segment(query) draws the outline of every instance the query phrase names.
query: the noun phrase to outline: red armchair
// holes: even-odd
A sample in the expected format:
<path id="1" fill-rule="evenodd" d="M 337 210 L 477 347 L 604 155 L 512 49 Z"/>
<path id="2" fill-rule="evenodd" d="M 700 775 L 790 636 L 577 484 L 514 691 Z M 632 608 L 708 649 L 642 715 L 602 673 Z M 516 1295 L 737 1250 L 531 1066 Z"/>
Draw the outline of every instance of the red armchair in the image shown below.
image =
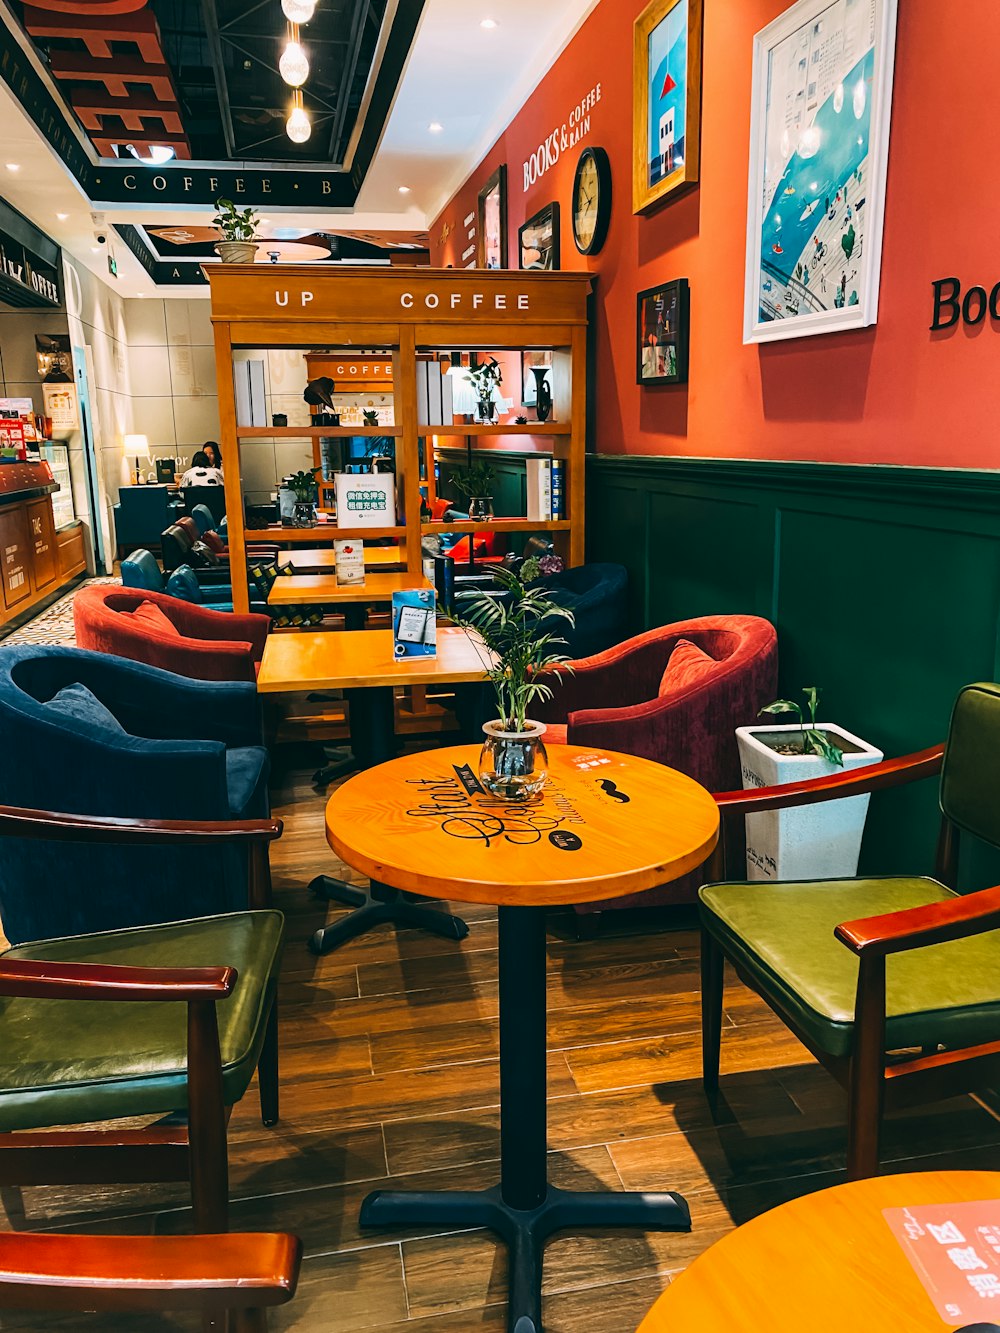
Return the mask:
<path id="1" fill-rule="evenodd" d="M 217 681 L 255 681 L 270 623 L 269 616 L 257 614 L 241 615 L 219 612 L 148 590 L 109 585 L 81 588 L 74 600 L 74 622 L 78 646 L 159 667 L 188 678 Z M 170 623 L 172 629 L 135 613 L 144 602 L 154 605 Z"/>
<path id="2" fill-rule="evenodd" d="M 742 780 L 734 728 L 754 722 L 760 709 L 777 697 L 777 634 L 769 621 L 753 616 L 709 616 L 655 628 L 597 655 L 577 661 L 554 687 L 554 699 L 533 708 L 533 713 L 548 725 L 546 744 L 560 742 L 619 751 L 652 759 L 688 774 L 712 792 L 738 788 Z M 682 638 L 716 660 L 700 679 L 678 688 L 660 685 L 673 649 Z M 578 907 L 578 912 L 694 900 L 700 876 L 689 876 L 646 894 Z"/>

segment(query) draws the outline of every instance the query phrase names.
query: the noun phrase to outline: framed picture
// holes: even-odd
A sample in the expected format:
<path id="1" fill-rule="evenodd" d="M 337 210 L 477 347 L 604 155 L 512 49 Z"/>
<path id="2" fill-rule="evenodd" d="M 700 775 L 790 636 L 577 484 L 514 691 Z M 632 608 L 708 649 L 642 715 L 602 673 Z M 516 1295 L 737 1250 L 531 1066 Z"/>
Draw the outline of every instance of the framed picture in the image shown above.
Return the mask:
<path id="1" fill-rule="evenodd" d="M 551 348 L 542 350 L 525 350 L 521 352 L 522 393 L 521 398 L 523 406 L 533 407 L 537 405 L 537 377 L 532 373 L 535 368 L 547 368 L 550 372 L 553 364 L 553 354 Z M 548 382 L 550 393 L 552 389 L 551 374 L 544 377 Z"/>
<path id="2" fill-rule="evenodd" d="M 699 180 L 703 0 L 652 0 L 634 24 L 633 119 L 633 212 L 646 212 Z"/>
<path id="3" fill-rule="evenodd" d="M 558 202 L 553 202 L 538 212 L 519 229 L 519 266 L 521 270 L 558 270 L 560 266 L 560 216 Z"/>
<path id="4" fill-rule="evenodd" d="M 639 293 L 637 299 L 637 383 L 644 386 L 686 383 L 688 378 L 690 303 L 688 280 L 677 279 Z"/>
<path id="5" fill-rule="evenodd" d="M 754 37 L 744 335 L 745 343 L 794 338 L 872 325 L 877 319 L 897 8 L 897 0 L 802 0 Z"/>
<path id="6" fill-rule="evenodd" d="M 505 165 L 501 165 L 478 193 L 478 209 L 477 258 L 479 268 L 502 269 L 508 266 L 507 207 L 507 174 Z"/>

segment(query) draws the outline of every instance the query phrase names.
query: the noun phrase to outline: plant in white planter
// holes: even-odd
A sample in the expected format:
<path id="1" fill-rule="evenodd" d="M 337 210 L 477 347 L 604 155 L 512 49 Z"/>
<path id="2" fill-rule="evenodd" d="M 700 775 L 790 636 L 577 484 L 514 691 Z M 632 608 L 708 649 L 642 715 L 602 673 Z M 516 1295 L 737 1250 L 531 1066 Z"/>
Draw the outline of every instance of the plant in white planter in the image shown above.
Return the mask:
<path id="1" fill-rule="evenodd" d="M 496 591 L 485 590 L 461 596 L 462 612 L 451 616 L 483 651 L 484 664 L 496 695 L 499 717 L 483 726 L 486 739 L 480 755 L 479 779 L 489 792 L 506 800 L 524 800 L 540 791 L 547 777 L 547 755 L 542 739 L 546 726 L 527 717 L 533 702 L 552 698 L 552 689 L 543 677 L 544 672 L 557 676 L 568 659 L 557 649 L 567 641 L 558 636 L 559 620 L 574 624 L 573 612 L 552 603 L 550 592 L 543 587 L 527 587 L 521 576 L 499 565 L 492 570 Z"/>
<path id="2" fill-rule="evenodd" d="M 222 231 L 223 239 L 216 244 L 215 249 L 224 263 L 254 263 L 258 246 L 255 240 L 259 217 L 251 207 L 241 209 L 230 200 L 220 198 L 216 203 L 215 225 Z"/>
<path id="3" fill-rule="evenodd" d="M 750 880 L 787 880 L 838 878 L 855 876 L 869 800 L 868 794 L 815 805 L 746 816 L 747 873 Z M 796 714 L 798 723 L 737 728 L 744 789 L 785 785 L 829 775 L 840 769 L 853 769 L 881 762 L 884 753 L 837 725 L 815 721 L 820 693 L 816 687 L 804 688 L 805 707 L 792 700 L 779 700 L 761 710 L 761 714 Z"/>

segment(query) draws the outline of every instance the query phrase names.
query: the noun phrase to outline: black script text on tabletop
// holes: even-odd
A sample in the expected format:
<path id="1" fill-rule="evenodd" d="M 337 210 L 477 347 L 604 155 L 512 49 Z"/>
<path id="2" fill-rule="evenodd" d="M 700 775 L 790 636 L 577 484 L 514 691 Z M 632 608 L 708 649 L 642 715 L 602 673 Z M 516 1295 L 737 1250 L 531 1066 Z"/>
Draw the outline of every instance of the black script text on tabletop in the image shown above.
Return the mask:
<path id="1" fill-rule="evenodd" d="M 409 784 L 419 789 L 419 803 L 405 812 L 409 818 L 435 820 L 446 835 L 460 839 L 484 841 L 488 847 L 498 838 L 515 845 L 529 846 L 540 842 L 543 835 L 566 823 L 586 824 L 564 793 L 552 793 L 553 802 L 562 813 L 558 816 L 545 812 L 542 796 L 515 803 L 483 795 L 474 800 L 459 777 L 435 777 L 409 780 Z"/>
<path id="2" fill-rule="evenodd" d="M 935 281 L 932 285 L 934 294 L 934 310 L 931 331 L 942 331 L 955 327 L 961 320 L 966 326 L 974 327 L 982 323 L 988 312 L 992 320 L 1000 320 L 1000 282 L 995 283 L 988 295 L 984 286 L 972 285 L 962 297 L 962 283 L 956 276 Z"/>

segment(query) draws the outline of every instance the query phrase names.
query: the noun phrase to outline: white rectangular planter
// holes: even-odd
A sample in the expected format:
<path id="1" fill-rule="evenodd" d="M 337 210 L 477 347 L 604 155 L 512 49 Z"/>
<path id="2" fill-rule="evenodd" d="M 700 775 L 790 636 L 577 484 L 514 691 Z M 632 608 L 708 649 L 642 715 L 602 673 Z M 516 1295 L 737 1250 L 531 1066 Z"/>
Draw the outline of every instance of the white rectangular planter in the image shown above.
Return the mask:
<path id="1" fill-rule="evenodd" d="M 866 794 L 810 806 L 746 816 L 747 872 L 749 880 L 792 880 L 838 878 L 855 876 L 870 797 Z M 857 749 L 844 750 L 843 769 L 816 755 L 783 755 L 772 750 L 760 737 L 793 736 L 801 730 L 798 724 L 737 728 L 744 789 L 776 786 L 813 779 L 882 762 L 883 753 L 842 728 L 831 724 L 817 724 L 817 728 Z"/>

